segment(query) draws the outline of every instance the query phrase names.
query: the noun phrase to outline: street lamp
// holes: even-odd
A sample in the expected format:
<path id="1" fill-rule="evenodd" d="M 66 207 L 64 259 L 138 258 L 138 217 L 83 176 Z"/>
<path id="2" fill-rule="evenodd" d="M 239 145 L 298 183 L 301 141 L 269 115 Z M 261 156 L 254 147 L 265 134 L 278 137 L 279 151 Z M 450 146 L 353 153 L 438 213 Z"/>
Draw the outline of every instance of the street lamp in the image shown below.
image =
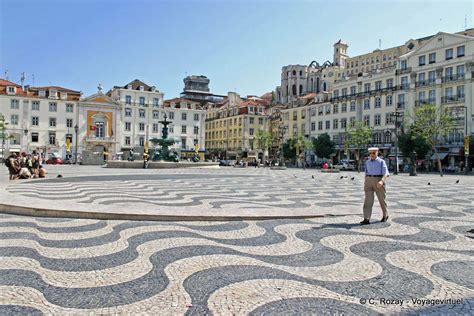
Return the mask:
<path id="1" fill-rule="evenodd" d="M 285 132 L 288 127 L 287 126 L 283 126 L 281 129 L 281 141 L 280 158 L 280 166 L 285 166 L 283 151 L 283 146 L 284 144 L 283 139 Z"/>
<path id="2" fill-rule="evenodd" d="M 391 114 L 395 117 L 395 167 L 394 174 L 397 175 L 398 173 L 398 132 L 399 124 L 401 123 L 399 120 L 399 118 L 403 117 L 403 112 L 399 112 L 398 109 L 396 111 Z"/>
<path id="3" fill-rule="evenodd" d="M 77 164 L 78 147 L 78 134 L 79 128 L 77 124 L 74 126 L 75 136 L 75 158 L 74 163 Z"/>

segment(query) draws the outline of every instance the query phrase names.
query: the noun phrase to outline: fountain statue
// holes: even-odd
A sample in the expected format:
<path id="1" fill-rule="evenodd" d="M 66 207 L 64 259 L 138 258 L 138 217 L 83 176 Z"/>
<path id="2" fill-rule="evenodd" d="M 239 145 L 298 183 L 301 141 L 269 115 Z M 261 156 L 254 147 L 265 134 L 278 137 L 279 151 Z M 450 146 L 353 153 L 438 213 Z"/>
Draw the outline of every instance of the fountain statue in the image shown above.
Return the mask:
<path id="1" fill-rule="evenodd" d="M 163 124 L 162 133 L 162 139 L 154 138 L 150 139 L 150 141 L 153 145 L 152 161 L 165 161 L 178 162 L 178 155 L 176 151 L 172 151 L 168 148 L 176 142 L 172 139 L 168 139 L 168 125 L 171 124 L 171 121 L 167 121 L 167 117 L 165 113 L 164 120 L 158 122 Z M 161 146 L 158 150 L 157 146 Z"/>

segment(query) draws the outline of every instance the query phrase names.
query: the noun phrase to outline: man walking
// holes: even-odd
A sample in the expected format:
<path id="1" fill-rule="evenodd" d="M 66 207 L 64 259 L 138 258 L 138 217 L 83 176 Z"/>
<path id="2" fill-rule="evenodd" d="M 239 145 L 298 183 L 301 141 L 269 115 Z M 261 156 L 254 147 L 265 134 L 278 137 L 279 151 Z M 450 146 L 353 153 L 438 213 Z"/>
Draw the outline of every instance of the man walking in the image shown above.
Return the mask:
<path id="1" fill-rule="evenodd" d="M 365 180 L 364 185 L 365 199 L 363 208 L 364 220 L 359 223 L 362 225 L 370 224 L 370 220 L 372 212 L 372 208 L 374 203 L 374 192 L 376 194 L 383 212 L 383 217 L 381 222 L 386 222 L 388 219 L 387 205 L 385 201 L 386 193 L 385 186 L 385 182 L 389 175 L 387 166 L 384 160 L 378 157 L 378 147 L 372 147 L 368 149 L 370 157 L 366 162 L 365 171 Z"/>

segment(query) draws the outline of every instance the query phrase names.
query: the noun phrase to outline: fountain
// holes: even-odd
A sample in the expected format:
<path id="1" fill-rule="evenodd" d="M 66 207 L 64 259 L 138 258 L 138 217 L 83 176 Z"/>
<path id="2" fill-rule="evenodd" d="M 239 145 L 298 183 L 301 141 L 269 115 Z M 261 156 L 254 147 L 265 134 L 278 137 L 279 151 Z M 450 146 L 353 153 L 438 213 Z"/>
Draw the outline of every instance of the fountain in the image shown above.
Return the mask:
<path id="1" fill-rule="evenodd" d="M 171 146 L 176 142 L 172 139 L 168 139 L 168 125 L 173 122 L 167 120 L 166 113 L 164 116 L 164 120 L 158 122 L 163 124 L 161 139 L 153 138 L 149 140 L 153 145 L 153 152 L 151 155 L 152 162 L 146 165 L 150 169 L 161 168 L 177 168 L 200 167 L 214 167 L 219 168 L 219 162 L 199 162 L 199 159 L 193 159 L 194 162 L 185 162 L 179 161 L 177 152 L 169 148 Z M 107 168 L 143 168 L 144 163 L 140 161 L 109 160 L 107 163 Z"/>
<path id="2" fill-rule="evenodd" d="M 169 147 L 173 145 L 175 141 L 171 139 L 168 139 L 168 126 L 172 122 L 167 121 L 167 117 L 165 113 L 164 120 L 158 122 L 163 125 L 162 132 L 162 139 L 153 138 L 148 141 L 152 142 L 154 148 L 151 160 L 154 161 L 167 161 L 178 162 L 178 156 L 175 151 L 170 151 Z M 157 145 L 161 147 L 160 151 L 156 149 Z"/>

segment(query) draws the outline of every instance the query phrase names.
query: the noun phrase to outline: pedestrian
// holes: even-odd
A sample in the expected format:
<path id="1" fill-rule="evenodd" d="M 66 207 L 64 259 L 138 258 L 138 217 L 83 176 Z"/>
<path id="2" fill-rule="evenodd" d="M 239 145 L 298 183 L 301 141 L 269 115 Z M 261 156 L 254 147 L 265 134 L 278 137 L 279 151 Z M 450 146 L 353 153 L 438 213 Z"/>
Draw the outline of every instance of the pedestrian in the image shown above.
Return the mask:
<path id="1" fill-rule="evenodd" d="M 149 164 L 150 156 L 146 153 L 144 153 L 143 158 L 144 162 L 143 160 L 143 168 L 146 169 L 148 168 Z"/>
<path id="2" fill-rule="evenodd" d="M 19 160 L 18 156 L 14 151 L 12 154 L 8 156 L 7 160 L 5 162 L 5 166 L 8 168 L 9 172 L 9 180 L 14 180 L 18 178 L 19 173 L 21 169 Z"/>
<path id="3" fill-rule="evenodd" d="M 385 200 L 386 196 L 386 191 L 385 184 L 386 180 L 389 176 L 388 168 L 384 160 L 377 156 L 379 149 L 376 147 L 372 147 L 368 149 L 370 157 L 366 162 L 365 169 L 365 178 L 364 187 L 365 199 L 363 209 L 364 220 L 359 223 L 362 225 L 370 224 L 370 220 L 372 212 L 372 208 L 374 203 L 374 193 L 376 194 L 383 212 L 383 216 L 381 222 L 386 222 L 388 219 L 387 205 Z"/>

